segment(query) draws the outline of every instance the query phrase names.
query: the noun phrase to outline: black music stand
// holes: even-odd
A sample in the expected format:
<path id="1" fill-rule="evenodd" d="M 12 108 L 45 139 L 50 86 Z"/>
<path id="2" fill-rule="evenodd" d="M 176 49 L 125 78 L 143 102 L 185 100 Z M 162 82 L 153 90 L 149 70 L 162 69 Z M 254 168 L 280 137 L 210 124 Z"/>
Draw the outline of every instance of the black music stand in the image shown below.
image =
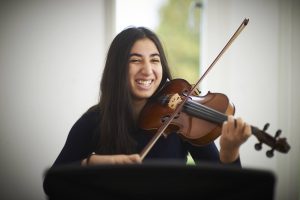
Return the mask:
<path id="1" fill-rule="evenodd" d="M 45 190 L 50 200 L 55 199 L 154 199 L 160 199 L 164 198 L 171 199 L 236 199 L 262 199 L 264 200 L 273 199 L 274 195 L 275 180 L 275 176 L 271 171 L 250 169 L 242 169 L 234 167 L 226 166 L 205 164 L 201 165 L 186 165 L 170 162 L 172 163 L 150 163 L 138 165 L 104 165 L 88 167 L 72 166 L 65 166 L 53 168 L 46 171 L 47 179 L 45 183 Z"/>

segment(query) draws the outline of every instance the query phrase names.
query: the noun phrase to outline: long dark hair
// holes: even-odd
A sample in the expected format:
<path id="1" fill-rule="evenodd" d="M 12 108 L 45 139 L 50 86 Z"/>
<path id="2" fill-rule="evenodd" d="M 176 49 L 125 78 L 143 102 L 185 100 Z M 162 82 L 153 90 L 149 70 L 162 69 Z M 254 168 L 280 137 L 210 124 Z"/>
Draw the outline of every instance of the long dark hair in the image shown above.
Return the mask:
<path id="1" fill-rule="evenodd" d="M 98 129 L 100 135 L 97 149 L 97 153 L 106 154 L 127 154 L 135 152 L 135 142 L 132 136 L 133 133 L 137 131 L 137 126 L 133 116 L 132 99 L 128 83 L 128 68 L 130 51 L 136 41 L 145 38 L 149 38 L 156 46 L 159 52 L 163 71 L 162 80 L 158 89 L 158 91 L 169 78 L 171 81 L 171 75 L 165 54 L 161 42 L 154 32 L 144 27 L 131 27 L 122 31 L 115 37 L 110 46 L 106 59 L 105 67 L 102 75 L 102 79 L 100 85 L 100 101 L 94 108 L 100 111 L 100 123 Z"/>

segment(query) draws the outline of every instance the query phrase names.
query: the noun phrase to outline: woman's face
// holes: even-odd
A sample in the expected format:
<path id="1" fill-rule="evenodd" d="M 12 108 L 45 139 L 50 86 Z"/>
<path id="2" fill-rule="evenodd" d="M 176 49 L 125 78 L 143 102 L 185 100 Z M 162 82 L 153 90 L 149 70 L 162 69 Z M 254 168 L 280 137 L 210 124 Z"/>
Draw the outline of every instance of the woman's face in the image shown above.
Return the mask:
<path id="1" fill-rule="evenodd" d="M 130 52 L 129 61 L 129 84 L 132 96 L 134 100 L 143 100 L 148 98 L 152 96 L 158 87 L 162 79 L 162 67 L 159 52 L 154 43 L 150 39 L 146 38 L 142 39 L 136 41 L 133 46 Z"/>

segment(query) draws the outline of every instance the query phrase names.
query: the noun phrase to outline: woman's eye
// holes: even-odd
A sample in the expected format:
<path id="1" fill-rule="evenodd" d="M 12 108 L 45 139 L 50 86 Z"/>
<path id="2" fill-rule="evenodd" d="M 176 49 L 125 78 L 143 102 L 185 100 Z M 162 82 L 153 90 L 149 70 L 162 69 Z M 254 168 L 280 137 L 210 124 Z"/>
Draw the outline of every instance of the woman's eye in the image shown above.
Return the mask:
<path id="1" fill-rule="evenodd" d="M 152 62 L 155 63 L 159 63 L 161 61 L 158 59 L 152 59 Z"/>
<path id="2" fill-rule="evenodd" d="M 140 59 L 132 59 L 131 58 L 130 63 L 137 63 L 141 61 Z"/>

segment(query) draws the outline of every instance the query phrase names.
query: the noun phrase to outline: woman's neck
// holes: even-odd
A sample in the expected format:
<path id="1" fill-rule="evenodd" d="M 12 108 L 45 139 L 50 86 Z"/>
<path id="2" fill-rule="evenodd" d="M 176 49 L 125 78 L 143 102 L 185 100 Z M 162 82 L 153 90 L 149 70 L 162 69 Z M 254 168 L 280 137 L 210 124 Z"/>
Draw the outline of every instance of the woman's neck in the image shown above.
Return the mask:
<path id="1" fill-rule="evenodd" d="M 146 99 L 141 99 L 143 100 L 134 100 L 133 103 L 133 108 L 134 120 L 136 120 L 137 121 L 139 117 L 140 113 L 147 101 Z"/>

